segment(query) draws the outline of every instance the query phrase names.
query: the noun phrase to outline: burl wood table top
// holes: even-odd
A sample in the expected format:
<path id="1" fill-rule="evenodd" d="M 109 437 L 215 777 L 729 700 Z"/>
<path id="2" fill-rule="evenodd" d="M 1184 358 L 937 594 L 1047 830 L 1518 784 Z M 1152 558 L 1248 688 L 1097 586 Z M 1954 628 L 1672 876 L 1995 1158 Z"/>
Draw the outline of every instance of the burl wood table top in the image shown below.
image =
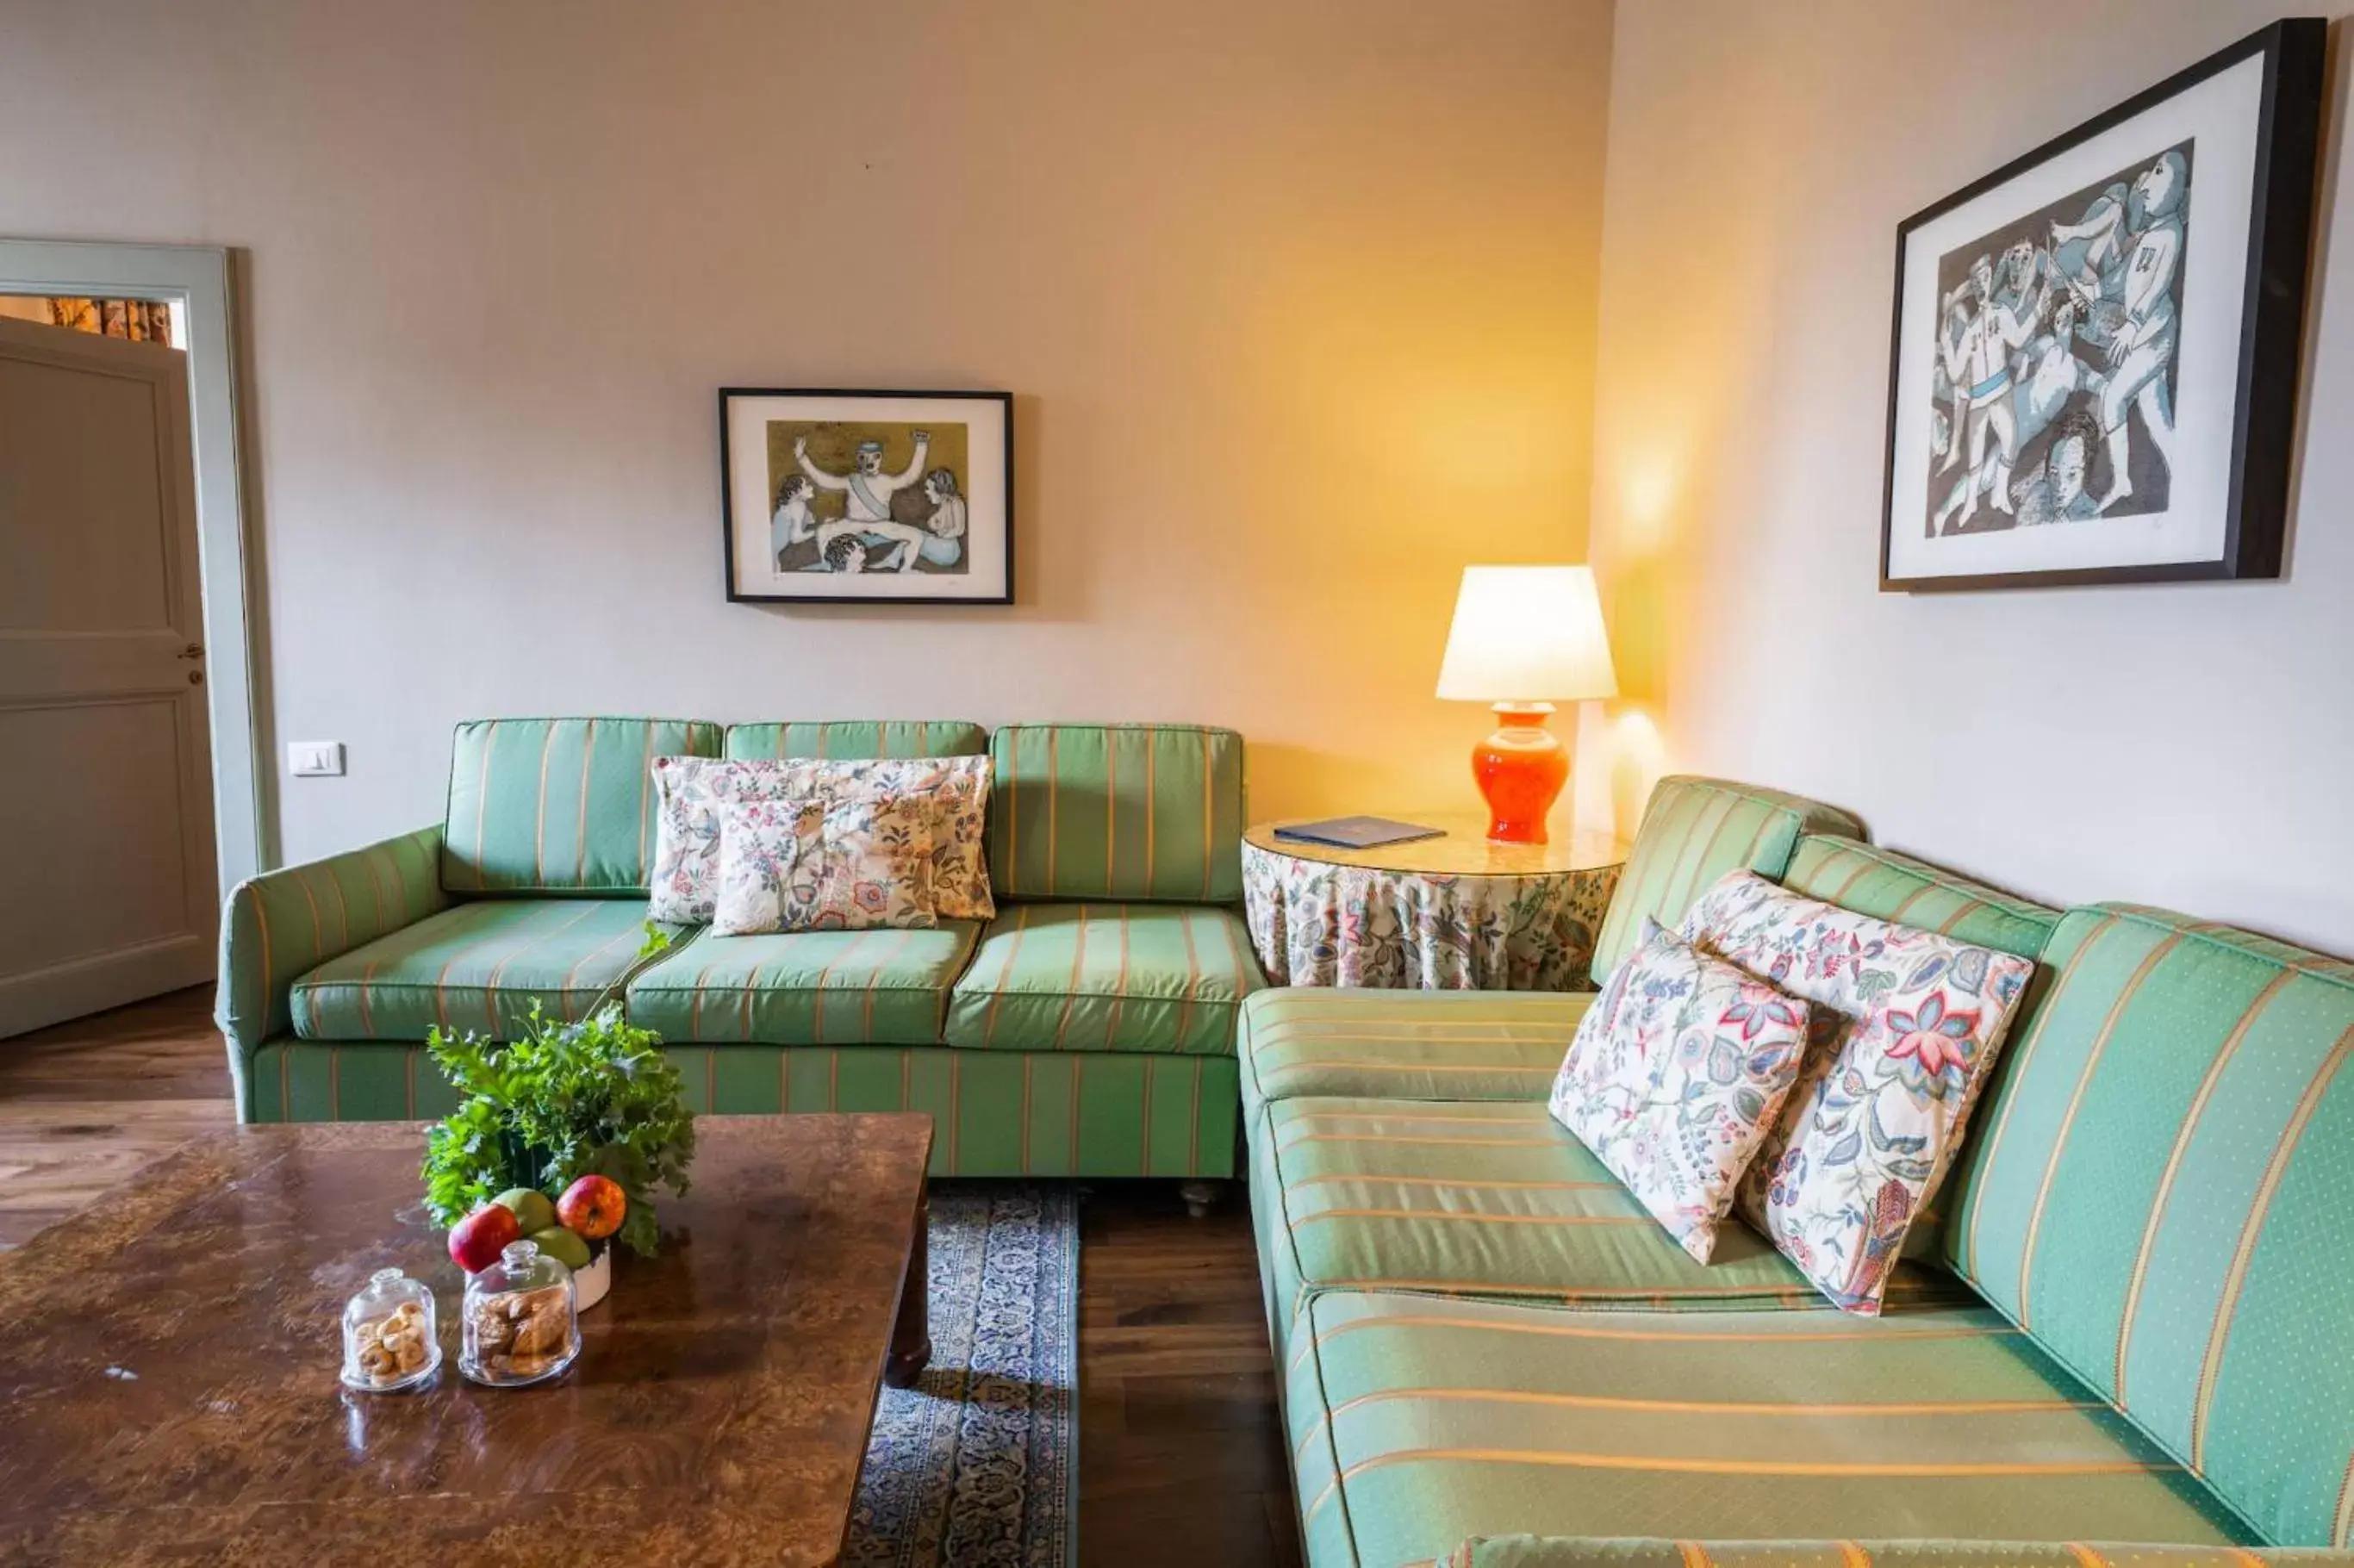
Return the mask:
<path id="1" fill-rule="evenodd" d="M 460 1274 L 421 1210 L 421 1128 L 387 1124 L 239 1129 L 197 1139 L 0 1262 L 0 1561 L 46 1563 L 436 1564 L 831 1563 L 840 1550 L 920 1212 L 932 1128 L 923 1115 L 702 1118 L 691 1196 L 661 1200 L 664 1245 L 658 1259 L 617 1258 L 610 1298 L 583 1316 L 584 1352 L 564 1378 L 533 1389 L 487 1390 L 457 1375 Z M 340 1386 L 340 1309 L 375 1269 L 399 1266 L 434 1289 L 445 1360 L 436 1382 L 410 1394 L 366 1394 Z"/>

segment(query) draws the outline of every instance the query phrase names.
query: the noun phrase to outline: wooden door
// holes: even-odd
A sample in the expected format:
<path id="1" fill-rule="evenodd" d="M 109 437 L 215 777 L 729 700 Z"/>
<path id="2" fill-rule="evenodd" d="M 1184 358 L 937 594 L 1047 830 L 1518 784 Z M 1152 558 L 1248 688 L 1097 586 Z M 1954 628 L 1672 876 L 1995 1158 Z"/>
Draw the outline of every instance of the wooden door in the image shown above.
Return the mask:
<path id="1" fill-rule="evenodd" d="M 186 366 L 182 351 L 0 319 L 0 1037 L 196 983 L 211 976 L 218 913 Z"/>

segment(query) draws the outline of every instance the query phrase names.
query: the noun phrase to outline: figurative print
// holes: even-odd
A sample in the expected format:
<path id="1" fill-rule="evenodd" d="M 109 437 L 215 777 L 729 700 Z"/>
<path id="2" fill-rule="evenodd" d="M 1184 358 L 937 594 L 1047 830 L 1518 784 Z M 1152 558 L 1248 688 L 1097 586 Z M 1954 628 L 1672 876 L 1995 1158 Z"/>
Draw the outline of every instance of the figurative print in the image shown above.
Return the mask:
<path id="1" fill-rule="evenodd" d="M 887 572 L 963 573 L 970 569 L 965 547 L 968 522 L 960 473 L 969 471 L 969 428 L 961 423 L 923 428 L 906 424 L 772 419 L 767 426 L 769 469 L 775 503 L 769 527 L 769 549 L 778 572 Z"/>
<path id="2" fill-rule="evenodd" d="M 728 387 L 720 391 L 720 448 L 727 598 L 735 602 L 1003 605 L 1013 603 L 1013 397 L 1007 392 L 816 390 Z"/>
<path id="3" fill-rule="evenodd" d="M 1879 579 L 1884 593 L 2279 577 L 2298 430 L 2296 402 L 2324 95 L 2325 23 L 2289 17 L 2274 23 L 1955 191 L 1898 224 Z"/>
<path id="4" fill-rule="evenodd" d="M 2077 190 L 1939 258 L 1937 340 L 1929 388 L 1932 463 L 1925 514 L 1929 537 L 2165 513 L 2172 490 L 2179 340 L 2195 142 L 2185 140 L 2097 184 Z"/>

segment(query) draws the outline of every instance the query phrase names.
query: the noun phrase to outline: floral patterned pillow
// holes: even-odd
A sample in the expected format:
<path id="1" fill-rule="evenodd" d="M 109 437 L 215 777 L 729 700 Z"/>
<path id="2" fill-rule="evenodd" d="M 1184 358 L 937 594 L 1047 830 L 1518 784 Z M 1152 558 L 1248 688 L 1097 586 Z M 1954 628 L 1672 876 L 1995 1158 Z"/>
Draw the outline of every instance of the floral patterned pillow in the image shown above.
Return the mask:
<path id="1" fill-rule="evenodd" d="M 938 915 L 943 918 L 991 919 L 996 912 L 985 862 L 984 824 L 992 775 L 992 760 L 984 755 L 969 757 L 836 760 L 800 759 L 778 764 L 789 793 L 819 797 L 830 805 L 855 799 L 906 798 L 918 800 L 933 810 L 933 888 Z"/>
<path id="2" fill-rule="evenodd" d="M 829 805 L 854 798 L 917 797 L 932 810 L 934 910 L 938 917 L 989 919 L 995 912 L 983 854 L 983 825 L 991 775 L 987 757 L 832 761 L 812 759 L 739 760 L 675 757 L 655 759 L 656 841 L 650 892 L 650 918 L 687 925 L 712 923 L 719 877 L 720 810 L 731 803 L 748 800 L 802 801 Z"/>
<path id="3" fill-rule="evenodd" d="M 715 936 L 890 927 L 926 929 L 938 924 L 932 895 L 931 806 L 926 801 L 884 798 L 843 801 L 829 808 L 808 800 L 746 800 L 720 807 L 720 868 L 712 924 Z"/>
<path id="4" fill-rule="evenodd" d="M 1646 916 L 1642 939 L 1585 1014 L 1556 1077 L 1548 1105 L 1552 1116 L 1582 1140 L 1696 1260 L 1708 1263 L 1738 1182 L 1773 1126 L 1799 1071 L 1808 1025 L 1809 1007 L 1733 966 L 1706 956 Z"/>
<path id="5" fill-rule="evenodd" d="M 2035 966 L 2031 960 L 1887 922 L 1792 894 L 1744 870 L 1718 881 L 1687 913 L 1681 931 L 1695 946 L 1815 1004 L 1813 1029 L 1801 1074 L 1778 1123 L 1741 1185 L 1737 1211 L 1777 1245 L 1836 1306 L 1859 1315 L 1878 1315 L 1886 1282 L 1913 1223 L 1935 1194 L 1957 1151 L 2013 1012 Z"/>

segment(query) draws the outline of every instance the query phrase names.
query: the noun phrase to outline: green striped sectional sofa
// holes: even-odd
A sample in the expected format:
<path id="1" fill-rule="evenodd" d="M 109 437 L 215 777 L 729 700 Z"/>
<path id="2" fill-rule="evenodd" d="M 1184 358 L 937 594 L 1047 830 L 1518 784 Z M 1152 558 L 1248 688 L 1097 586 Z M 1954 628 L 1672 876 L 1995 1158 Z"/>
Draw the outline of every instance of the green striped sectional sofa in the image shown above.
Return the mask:
<path id="1" fill-rule="evenodd" d="M 1451 1563 L 1481 1568 L 2138 1568 L 2297 1561 L 2354 1565 L 2354 968 L 2243 932 L 2143 906 L 2040 907 L 1866 843 L 1855 821 L 1814 802 L 1706 779 L 1671 779 L 1654 793 L 1596 951 L 1606 977 L 1649 915 L 1672 926 L 1712 879 L 1743 865 L 1814 897 L 2041 959 L 1969 1140 L 1876 1320 L 1837 1313 L 1754 1233 L 1728 1226 L 1711 1266 L 1694 1264 L 1543 1107 L 1552 1076 L 1590 996 L 1271 990 L 1245 1001 L 1240 1045 L 1253 1210 L 1310 1568 Z"/>
<path id="2" fill-rule="evenodd" d="M 328 860 L 266 874 L 235 888 L 225 907 L 217 1013 L 245 1121 L 354 1120 L 439 1116 L 454 1099 L 420 1045 L 432 1024 L 509 1039 L 537 1001 L 549 1015 L 576 1020 L 610 998 L 664 1037 L 699 1112 L 925 1109 L 938 1118 L 938 1174 L 1224 1177 L 1235 1173 L 1238 1085 L 1233 1044 L 1239 1002 L 1264 983 L 1239 917 L 1244 745 L 1233 731 L 1173 726 L 1013 726 L 993 734 L 962 723 L 710 724 L 671 720 L 590 718 L 481 720 L 458 726 L 443 822 Z M 649 764 L 658 755 L 840 758 L 980 755 L 994 758 L 987 859 L 1001 910 L 993 922 L 949 921 L 934 929 L 724 937 L 675 927 L 668 952 L 641 959 L 653 832 Z"/>

